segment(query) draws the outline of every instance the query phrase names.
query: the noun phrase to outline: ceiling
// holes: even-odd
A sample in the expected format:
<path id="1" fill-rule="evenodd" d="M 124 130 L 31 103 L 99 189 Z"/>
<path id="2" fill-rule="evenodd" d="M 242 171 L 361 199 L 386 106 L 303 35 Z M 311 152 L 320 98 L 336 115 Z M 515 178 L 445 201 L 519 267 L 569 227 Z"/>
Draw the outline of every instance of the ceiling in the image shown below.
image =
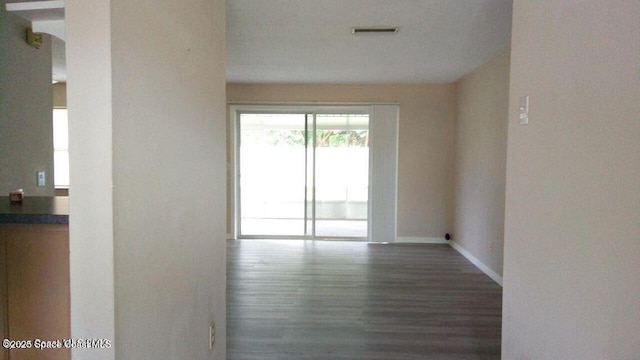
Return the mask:
<path id="1" fill-rule="evenodd" d="M 342 83 L 446 83 L 453 82 L 507 49 L 510 44 L 512 0 L 241 0 L 227 0 L 227 78 L 229 82 Z M 352 35 L 351 29 L 358 26 L 394 26 L 400 28 L 396 35 Z"/>
<path id="2" fill-rule="evenodd" d="M 6 8 L 13 11 L 22 17 L 30 21 L 44 21 L 64 19 L 64 0 L 0 0 L 7 4 L 11 4 L 17 8 L 15 9 Z"/>
<path id="3" fill-rule="evenodd" d="M 259 83 L 447 83 L 455 81 L 508 48 L 510 44 L 512 0 L 227 0 L 227 78 L 228 82 Z M 66 74 L 64 62 L 64 43 L 54 40 L 54 75 L 58 81 L 64 81 Z M 397 34 L 353 35 L 352 28 L 361 26 L 391 26 L 400 28 Z M 0 0 L 5 3 L 30 2 L 34 0 Z"/>

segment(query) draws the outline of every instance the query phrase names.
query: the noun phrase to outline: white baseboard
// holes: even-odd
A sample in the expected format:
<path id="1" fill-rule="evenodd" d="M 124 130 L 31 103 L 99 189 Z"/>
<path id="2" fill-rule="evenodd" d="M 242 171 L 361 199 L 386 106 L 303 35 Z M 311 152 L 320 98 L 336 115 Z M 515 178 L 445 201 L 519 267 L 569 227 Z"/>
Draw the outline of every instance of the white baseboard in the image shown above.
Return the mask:
<path id="1" fill-rule="evenodd" d="M 501 286 L 503 286 L 503 278 L 474 256 L 455 242 L 451 241 L 449 244 L 457 251 L 466 258 L 478 268 L 497 283 Z"/>
<path id="2" fill-rule="evenodd" d="M 396 243 L 404 243 L 427 244 L 447 244 L 450 242 L 442 238 L 437 238 L 417 237 L 397 237 Z"/>

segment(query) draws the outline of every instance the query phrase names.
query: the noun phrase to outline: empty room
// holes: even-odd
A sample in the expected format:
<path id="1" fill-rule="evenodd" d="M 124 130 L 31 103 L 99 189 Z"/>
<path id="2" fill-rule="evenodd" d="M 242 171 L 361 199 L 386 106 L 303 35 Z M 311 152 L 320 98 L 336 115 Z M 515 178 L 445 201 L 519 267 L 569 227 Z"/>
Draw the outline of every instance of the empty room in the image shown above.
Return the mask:
<path id="1" fill-rule="evenodd" d="M 640 358 L 640 4 L 637 0 L 400 0 L 43 0 L 3 0 L 0 15 L 0 229 L 0 326 L 4 340 L 0 359 L 612 359 Z M 60 146 L 57 115 L 62 109 L 68 116 L 68 142 Z M 68 155 L 68 169 L 59 164 L 62 153 Z"/>
<path id="2" fill-rule="evenodd" d="M 232 359 L 284 359 L 319 358 L 348 359 L 499 358 L 501 346 L 502 257 L 511 17 L 510 1 L 441 3 L 417 2 L 276 2 L 236 1 L 227 3 L 227 41 L 228 165 L 228 230 L 230 239 L 227 260 L 227 358 Z M 483 267 L 494 279 L 479 270 L 451 245 Z"/>

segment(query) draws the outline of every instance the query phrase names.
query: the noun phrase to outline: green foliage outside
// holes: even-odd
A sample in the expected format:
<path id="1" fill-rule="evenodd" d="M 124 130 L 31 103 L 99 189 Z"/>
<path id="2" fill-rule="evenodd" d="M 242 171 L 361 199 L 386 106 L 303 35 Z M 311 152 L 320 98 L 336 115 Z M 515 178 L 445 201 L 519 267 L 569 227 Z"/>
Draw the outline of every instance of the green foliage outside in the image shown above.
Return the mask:
<path id="1" fill-rule="evenodd" d="M 316 147 L 368 147 L 368 130 L 318 130 L 316 133 Z M 267 130 L 259 134 L 254 134 L 250 138 L 243 138 L 243 140 L 270 146 L 286 145 L 293 146 L 298 145 L 305 146 L 305 130 Z M 313 141 L 310 135 L 309 141 Z"/>

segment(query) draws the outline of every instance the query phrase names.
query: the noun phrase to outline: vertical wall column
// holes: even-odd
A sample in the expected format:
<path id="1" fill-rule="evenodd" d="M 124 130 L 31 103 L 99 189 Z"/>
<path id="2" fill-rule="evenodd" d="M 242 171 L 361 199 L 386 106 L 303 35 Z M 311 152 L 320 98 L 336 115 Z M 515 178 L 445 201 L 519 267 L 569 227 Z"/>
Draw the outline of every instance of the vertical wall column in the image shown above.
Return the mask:
<path id="1" fill-rule="evenodd" d="M 113 243 L 112 147 L 111 14 L 110 2 L 102 0 L 67 0 L 65 4 L 67 40 L 66 51 L 68 72 L 67 95 L 69 118 L 70 186 L 70 216 L 69 227 L 71 311 L 71 337 L 78 339 L 108 339 L 113 341 L 115 337 L 114 272 Z M 115 349 L 118 345 L 114 343 L 113 348 L 96 350 L 76 349 L 72 351 L 72 358 L 79 359 L 111 360 L 115 358 Z"/>

